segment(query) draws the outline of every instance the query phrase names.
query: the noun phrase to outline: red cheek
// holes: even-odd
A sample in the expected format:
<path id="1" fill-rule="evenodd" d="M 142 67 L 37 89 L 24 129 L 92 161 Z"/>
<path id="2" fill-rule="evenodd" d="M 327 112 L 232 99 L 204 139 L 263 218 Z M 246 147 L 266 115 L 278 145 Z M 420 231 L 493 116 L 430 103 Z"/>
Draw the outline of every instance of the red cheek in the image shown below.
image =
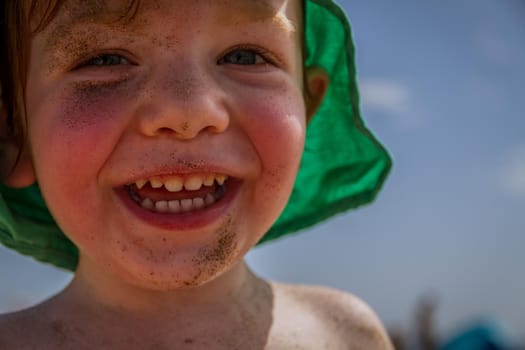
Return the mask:
<path id="1" fill-rule="evenodd" d="M 303 147 L 305 128 L 305 114 L 302 99 L 290 97 L 277 96 L 271 96 L 261 100 L 255 101 L 250 101 L 244 104 L 245 114 L 246 115 L 244 128 L 249 134 L 252 142 L 259 152 L 259 155 L 263 157 L 267 154 L 272 155 L 272 159 L 277 159 L 279 163 L 283 162 L 287 163 L 292 159 L 300 157 Z"/>
<path id="2" fill-rule="evenodd" d="M 57 102 L 53 105 L 46 106 L 47 111 L 39 111 L 40 115 L 47 115 L 48 117 L 39 119 L 42 125 L 36 125 L 35 129 L 41 134 L 43 129 L 47 137 L 39 137 L 40 142 L 45 142 L 45 148 L 50 156 L 58 157 L 55 163 L 66 170 L 72 166 L 81 166 L 94 163 L 100 164 L 111 150 L 130 117 L 131 112 L 125 109 L 130 107 L 130 102 L 134 97 L 130 92 L 130 86 L 96 85 L 85 83 L 73 86 L 63 97 L 57 98 Z"/>
<path id="3" fill-rule="evenodd" d="M 64 129 L 65 132 L 76 133 L 82 133 L 87 131 L 91 128 L 107 128 L 119 121 L 119 115 L 124 114 L 126 106 L 129 106 L 130 102 L 136 99 L 136 93 L 142 84 L 134 81 L 121 81 L 101 83 L 88 82 L 75 83 L 61 102 L 60 114 L 57 119 L 58 127 Z"/>
<path id="4" fill-rule="evenodd" d="M 304 145 L 305 129 L 305 114 L 303 102 L 301 96 L 286 92 L 281 95 L 274 95 L 258 100 L 247 100 L 242 106 L 245 112 L 240 115 L 245 116 L 243 128 L 249 134 L 250 140 L 257 152 L 263 166 L 262 182 L 255 195 L 274 210 L 276 202 L 284 205 L 291 191 L 300 162 Z"/>

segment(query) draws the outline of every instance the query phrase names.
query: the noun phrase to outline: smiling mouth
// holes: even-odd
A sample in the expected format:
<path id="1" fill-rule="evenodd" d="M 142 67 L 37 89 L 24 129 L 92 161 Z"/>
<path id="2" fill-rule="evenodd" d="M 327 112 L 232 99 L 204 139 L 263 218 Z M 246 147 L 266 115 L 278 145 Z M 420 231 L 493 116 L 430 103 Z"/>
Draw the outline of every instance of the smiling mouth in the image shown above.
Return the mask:
<path id="1" fill-rule="evenodd" d="M 232 179 L 225 175 L 221 174 L 193 174 L 186 176 L 161 176 L 138 180 L 134 183 L 130 184 L 124 186 L 129 195 L 133 201 L 143 208 L 151 212 L 162 214 L 174 214 L 187 213 L 204 209 L 210 207 L 223 198 L 227 190 L 227 186 Z"/>

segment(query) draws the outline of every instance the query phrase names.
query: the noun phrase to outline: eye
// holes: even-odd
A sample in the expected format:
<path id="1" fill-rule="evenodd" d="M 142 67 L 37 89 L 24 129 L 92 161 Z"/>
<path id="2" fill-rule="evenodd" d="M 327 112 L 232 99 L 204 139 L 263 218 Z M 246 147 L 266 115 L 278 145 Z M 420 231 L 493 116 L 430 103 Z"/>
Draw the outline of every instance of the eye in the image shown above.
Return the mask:
<path id="1" fill-rule="evenodd" d="M 231 51 L 227 53 L 220 59 L 219 58 L 218 64 L 223 64 L 246 65 L 265 65 L 269 64 L 269 60 L 265 56 L 265 52 L 259 49 L 249 48 L 239 48 Z"/>
<path id="2" fill-rule="evenodd" d="M 88 67 L 88 66 L 103 67 L 107 66 L 128 65 L 132 63 L 122 56 L 117 54 L 101 54 L 87 60 L 80 64 L 77 68 Z"/>

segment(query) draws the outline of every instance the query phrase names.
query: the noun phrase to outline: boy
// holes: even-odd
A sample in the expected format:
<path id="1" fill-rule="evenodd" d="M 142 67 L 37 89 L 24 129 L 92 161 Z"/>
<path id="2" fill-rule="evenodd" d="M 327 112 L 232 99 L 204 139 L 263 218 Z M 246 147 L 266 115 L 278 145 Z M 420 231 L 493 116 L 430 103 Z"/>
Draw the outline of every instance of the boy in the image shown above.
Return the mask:
<path id="1" fill-rule="evenodd" d="M 315 223 L 331 215 L 373 199 L 390 166 L 388 156 L 359 120 L 348 26 L 337 7 L 329 1 L 272 0 L 28 1 L 2 2 L 6 48 L 2 73 L 2 118 L 5 124 L 3 164 L 2 243 L 38 259 L 75 270 L 75 277 L 64 291 L 34 308 L 3 316 L 0 321 L 0 349 L 391 349 L 391 345 L 378 319 L 364 303 L 349 294 L 320 287 L 291 286 L 263 281 L 250 272 L 242 258 L 264 236 L 266 240 Z M 312 34 L 331 27 L 336 45 L 312 40 Z M 301 157 L 309 121 L 312 132 L 302 162 Z M 325 93 L 330 106 L 320 108 Z M 36 182 L 46 203 L 41 204 Z M 331 89 L 326 71 L 331 71 Z M 53 216 L 46 217 L 45 205 Z"/>

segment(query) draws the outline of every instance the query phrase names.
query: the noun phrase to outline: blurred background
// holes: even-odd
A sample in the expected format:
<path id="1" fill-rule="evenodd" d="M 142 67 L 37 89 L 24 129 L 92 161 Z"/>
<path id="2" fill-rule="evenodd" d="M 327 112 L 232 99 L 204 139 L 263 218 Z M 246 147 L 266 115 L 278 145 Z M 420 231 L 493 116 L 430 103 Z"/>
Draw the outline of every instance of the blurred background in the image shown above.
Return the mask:
<path id="1" fill-rule="evenodd" d="M 347 0 L 340 2 L 353 22 L 363 113 L 367 123 L 394 156 L 394 169 L 383 190 L 374 204 L 340 216 L 303 233 L 254 249 L 247 258 L 252 268 L 263 277 L 292 283 L 321 284 L 350 291 L 368 302 L 376 311 L 394 338 L 399 349 L 525 349 L 525 156 L 525 0 Z M 0 248 L 0 313 L 32 305 L 59 291 L 70 279 L 71 275 Z M 496 345 L 481 345 L 482 338 Z"/>

